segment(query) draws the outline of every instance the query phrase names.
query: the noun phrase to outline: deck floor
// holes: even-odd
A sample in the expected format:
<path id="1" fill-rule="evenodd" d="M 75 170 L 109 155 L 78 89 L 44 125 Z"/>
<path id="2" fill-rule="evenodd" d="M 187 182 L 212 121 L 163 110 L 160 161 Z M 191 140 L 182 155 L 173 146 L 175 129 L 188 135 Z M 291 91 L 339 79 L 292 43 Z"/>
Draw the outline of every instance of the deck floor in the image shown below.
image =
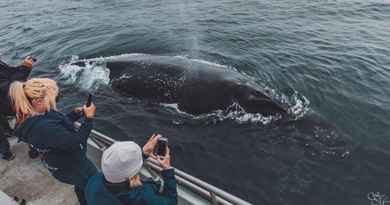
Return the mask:
<path id="1" fill-rule="evenodd" d="M 12 152 L 16 155 L 15 159 L 10 162 L 0 159 L 0 190 L 2 191 L 11 197 L 15 196 L 21 199 L 25 199 L 28 205 L 78 205 L 77 199 L 73 191 L 73 187 L 59 182 L 52 177 L 48 171 L 43 166 L 40 159 L 30 159 L 28 155 L 28 146 L 24 143 L 16 143 L 16 139 L 10 139 Z"/>

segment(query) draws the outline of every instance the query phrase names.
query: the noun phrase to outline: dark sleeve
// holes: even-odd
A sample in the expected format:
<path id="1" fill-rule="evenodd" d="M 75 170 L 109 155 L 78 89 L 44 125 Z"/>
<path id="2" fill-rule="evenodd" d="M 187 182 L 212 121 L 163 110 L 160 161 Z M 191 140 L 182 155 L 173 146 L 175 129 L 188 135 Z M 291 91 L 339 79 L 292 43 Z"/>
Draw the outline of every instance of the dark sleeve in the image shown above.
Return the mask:
<path id="1" fill-rule="evenodd" d="M 23 66 L 13 67 L 9 66 L 6 64 L 2 62 L 0 64 L 3 73 L 0 76 L 0 92 L 3 93 L 7 93 L 8 96 L 8 92 L 10 84 L 15 81 L 25 81 L 29 75 L 31 71 L 31 69 L 29 69 Z"/>
<path id="2" fill-rule="evenodd" d="M 84 122 L 79 129 L 79 131 L 77 132 L 81 140 L 82 144 L 86 147 L 87 145 L 87 141 L 91 131 L 93 127 L 93 119 L 89 118 L 86 118 Z"/>
<path id="3" fill-rule="evenodd" d="M 166 170 L 163 170 L 161 174 L 164 181 L 164 189 L 162 193 L 161 194 L 157 193 L 155 193 L 152 195 L 147 197 L 148 204 L 153 205 L 177 205 L 177 187 L 175 178 L 174 173 L 174 169 L 170 169 Z"/>
<path id="4" fill-rule="evenodd" d="M 87 146 L 87 140 L 92 129 L 93 125 L 93 119 L 87 119 L 81 126 L 79 130 L 77 131 L 73 129 L 69 129 L 66 125 L 50 125 L 46 124 L 42 129 L 40 134 L 42 135 L 41 140 L 46 140 L 45 144 L 49 147 L 64 150 L 80 150 L 80 143 L 85 147 Z M 41 139 L 37 139 L 38 141 Z"/>
<path id="5" fill-rule="evenodd" d="M 176 200 L 177 203 L 177 187 L 176 182 L 174 169 L 172 167 L 171 169 L 163 170 L 161 174 L 164 181 L 164 187 L 163 194 L 166 196 Z"/>
<path id="6" fill-rule="evenodd" d="M 14 68 L 15 70 L 15 72 L 10 76 L 11 82 L 16 81 L 23 81 L 27 80 L 28 77 L 31 71 L 32 70 L 28 68 L 23 66 L 19 66 Z"/>
<path id="7" fill-rule="evenodd" d="M 77 112 L 73 111 L 71 112 L 66 115 L 71 122 L 74 122 L 80 119 L 82 115 L 82 114 L 81 112 Z"/>

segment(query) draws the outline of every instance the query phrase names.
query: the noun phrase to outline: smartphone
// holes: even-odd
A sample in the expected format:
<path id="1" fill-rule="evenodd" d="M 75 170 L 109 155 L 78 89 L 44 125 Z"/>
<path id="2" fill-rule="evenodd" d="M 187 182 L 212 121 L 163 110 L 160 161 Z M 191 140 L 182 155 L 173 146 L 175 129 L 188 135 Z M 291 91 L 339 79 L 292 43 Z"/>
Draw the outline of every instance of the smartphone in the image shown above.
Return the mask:
<path id="1" fill-rule="evenodd" d="M 157 143 L 155 150 L 155 155 L 161 156 L 165 156 L 167 150 L 168 144 L 168 138 L 162 137 L 160 137 Z"/>
<path id="2" fill-rule="evenodd" d="M 92 102 L 92 97 L 93 99 L 92 94 L 89 94 L 86 102 L 86 107 L 89 107 L 90 106 Z"/>

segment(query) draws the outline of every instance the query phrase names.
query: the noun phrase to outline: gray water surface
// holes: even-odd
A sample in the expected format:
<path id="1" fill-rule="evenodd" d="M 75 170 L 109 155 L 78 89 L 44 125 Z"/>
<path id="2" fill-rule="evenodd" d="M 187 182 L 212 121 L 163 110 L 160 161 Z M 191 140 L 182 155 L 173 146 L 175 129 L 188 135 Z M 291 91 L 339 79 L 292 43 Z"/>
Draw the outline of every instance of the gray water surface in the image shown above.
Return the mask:
<path id="1" fill-rule="evenodd" d="M 59 80 L 64 97 L 60 104 L 64 111 L 80 105 L 88 92 L 95 92 L 98 112 L 95 128 L 117 139 L 131 139 L 143 144 L 149 134 L 157 132 L 169 137 L 175 166 L 243 198 L 255 204 L 358 204 L 365 205 L 370 203 L 366 195 L 372 191 L 390 195 L 390 143 L 389 139 L 390 115 L 390 0 L 355 0 L 337 1 L 281 0 L 277 1 L 249 0 L 190 1 L 186 0 L 149 1 L 115 0 L 66 0 L 60 1 L 42 0 L 30 1 L 26 0 L 4 1 L 0 3 L 0 59 L 16 65 L 26 55 L 33 55 L 40 60 L 33 72 L 33 76 L 47 76 Z M 307 111 L 304 116 L 289 122 L 274 122 L 266 124 L 239 119 L 231 119 L 222 114 L 213 113 L 207 116 L 188 116 L 169 107 L 121 96 L 112 91 L 108 85 L 98 85 L 96 90 L 89 90 L 80 86 L 86 79 L 81 77 L 72 83 L 63 79 L 59 67 L 70 62 L 72 57 L 85 58 L 104 57 L 133 53 L 142 53 L 155 55 L 176 56 L 216 63 L 253 77 L 258 84 L 273 89 L 275 93 L 288 99 L 299 98 L 308 100 Z"/>

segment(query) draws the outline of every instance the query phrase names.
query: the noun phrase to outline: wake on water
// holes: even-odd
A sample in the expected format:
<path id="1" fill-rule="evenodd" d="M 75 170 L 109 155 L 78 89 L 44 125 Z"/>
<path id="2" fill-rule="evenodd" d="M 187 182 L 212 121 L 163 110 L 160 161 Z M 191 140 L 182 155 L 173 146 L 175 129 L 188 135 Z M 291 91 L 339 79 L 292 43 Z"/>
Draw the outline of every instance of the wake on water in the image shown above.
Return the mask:
<path id="1" fill-rule="evenodd" d="M 150 54 L 124 54 L 122 55 L 89 59 L 81 59 L 77 56 L 73 56 L 69 61 L 59 65 L 60 75 L 60 80 L 66 84 L 72 84 L 82 90 L 89 91 L 93 91 L 98 89 L 102 85 L 108 86 L 110 83 L 110 70 L 106 67 L 104 62 L 108 60 L 115 60 L 126 59 Z M 160 103 L 161 106 L 168 109 L 172 109 L 179 114 L 190 117 L 193 119 L 215 123 L 227 120 L 233 120 L 239 123 L 257 123 L 265 125 L 281 119 L 281 116 L 277 115 L 273 116 L 263 116 L 258 113 L 247 113 L 238 103 L 234 103 L 225 110 L 217 110 L 210 113 L 198 115 L 192 115 L 184 112 L 179 109 L 177 104 L 168 104 Z M 300 119 L 308 112 L 310 103 L 307 98 L 295 91 L 291 96 L 279 93 L 275 90 L 268 87 L 264 87 L 271 95 L 271 97 L 288 106 L 288 112 L 295 119 Z M 193 59 L 183 56 L 174 56 L 171 58 L 179 58 L 194 63 L 198 63 L 210 65 L 223 69 L 228 69 L 240 72 L 233 67 L 223 65 L 198 59 Z M 73 63 L 81 61 L 86 62 L 84 66 L 73 65 Z M 250 80 L 253 77 L 247 76 Z"/>

